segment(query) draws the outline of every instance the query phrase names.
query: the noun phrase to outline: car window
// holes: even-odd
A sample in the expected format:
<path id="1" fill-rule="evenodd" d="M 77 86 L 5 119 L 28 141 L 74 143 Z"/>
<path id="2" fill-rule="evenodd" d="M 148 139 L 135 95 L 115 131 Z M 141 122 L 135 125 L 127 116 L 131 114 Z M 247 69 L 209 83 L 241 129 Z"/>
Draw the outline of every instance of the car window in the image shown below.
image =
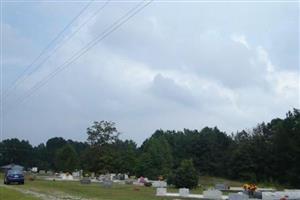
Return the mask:
<path id="1" fill-rule="evenodd" d="M 19 170 L 10 170 L 6 173 L 11 174 L 21 174 L 23 173 Z"/>

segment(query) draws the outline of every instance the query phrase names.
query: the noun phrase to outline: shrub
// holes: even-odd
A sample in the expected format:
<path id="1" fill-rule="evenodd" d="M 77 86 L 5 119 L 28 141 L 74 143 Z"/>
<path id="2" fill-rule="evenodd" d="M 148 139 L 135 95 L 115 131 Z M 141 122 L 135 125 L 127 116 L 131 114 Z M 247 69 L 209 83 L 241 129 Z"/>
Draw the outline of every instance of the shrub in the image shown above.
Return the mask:
<path id="1" fill-rule="evenodd" d="M 198 186 L 198 174 L 193 164 L 192 160 L 183 160 L 180 165 L 178 169 L 176 171 L 174 179 L 174 185 L 178 188 L 193 188 Z"/>
<path id="2" fill-rule="evenodd" d="M 144 183 L 144 186 L 149 187 L 153 186 L 152 185 L 152 183 L 151 182 L 148 182 Z"/>

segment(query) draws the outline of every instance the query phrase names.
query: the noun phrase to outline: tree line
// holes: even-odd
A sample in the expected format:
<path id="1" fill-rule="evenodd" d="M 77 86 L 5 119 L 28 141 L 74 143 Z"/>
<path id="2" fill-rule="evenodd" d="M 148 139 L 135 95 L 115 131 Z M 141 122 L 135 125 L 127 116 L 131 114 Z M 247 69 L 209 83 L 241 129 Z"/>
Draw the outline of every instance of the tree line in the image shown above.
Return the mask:
<path id="1" fill-rule="evenodd" d="M 188 176 L 195 174 L 216 176 L 244 181 L 259 182 L 273 182 L 295 187 L 300 185 L 300 112 L 297 108 L 292 111 L 289 111 L 284 119 L 275 118 L 268 123 L 261 123 L 251 130 L 243 130 L 229 135 L 215 127 L 206 127 L 201 130 L 193 130 L 185 129 L 181 131 L 169 130 L 157 130 L 138 147 L 133 140 L 121 140 L 115 123 L 106 121 L 94 122 L 92 126 L 87 129 L 87 142 L 81 142 L 66 140 L 60 137 L 51 138 L 45 143 L 33 147 L 28 141 L 13 139 L 3 140 L 0 144 L 0 165 L 12 163 L 20 164 L 26 167 L 36 166 L 40 169 L 59 171 L 72 171 L 78 169 L 82 169 L 87 172 L 105 173 L 109 172 L 126 173 L 137 176 L 144 176 L 154 180 L 159 176 L 165 177 L 172 183 L 176 182 L 176 175 L 183 169 L 188 167 L 196 171 Z"/>

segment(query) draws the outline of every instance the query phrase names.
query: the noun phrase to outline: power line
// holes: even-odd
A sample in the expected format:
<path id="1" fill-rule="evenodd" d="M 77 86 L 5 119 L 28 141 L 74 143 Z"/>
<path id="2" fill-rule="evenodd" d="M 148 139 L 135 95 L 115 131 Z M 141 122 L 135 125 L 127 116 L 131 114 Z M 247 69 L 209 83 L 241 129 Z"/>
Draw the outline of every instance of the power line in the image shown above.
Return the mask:
<path id="1" fill-rule="evenodd" d="M 46 57 L 33 69 L 31 73 L 29 71 L 28 76 L 22 76 L 25 77 L 16 83 L 15 88 L 20 84 L 28 79 L 28 77 L 36 71 L 43 66 L 44 63 L 62 47 L 77 33 L 92 19 L 101 11 L 106 7 L 110 0 L 107 0 L 104 4 L 91 15 L 73 32 L 63 41 L 57 46 L 56 47 L 50 54 Z M 8 93 L 5 97 L 7 98 L 9 96 Z"/>
<path id="2" fill-rule="evenodd" d="M 71 25 L 78 19 L 91 4 L 94 0 L 92 0 L 84 7 L 83 8 L 61 31 L 57 34 L 55 38 L 50 41 L 46 46 L 34 60 L 21 72 L 11 86 L 6 89 L 3 95 L 5 96 L 3 97 L 7 97 L 9 91 L 14 89 L 17 87 L 19 80 L 20 79 L 25 76 L 25 75 L 30 68 L 43 56 L 52 45 L 52 44 L 56 42 Z"/>
<path id="3" fill-rule="evenodd" d="M 27 98 L 28 98 L 36 91 L 42 87 L 60 72 L 65 69 L 73 63 L 79 58 L 87 52 L 94 46 L 103 40 L 128 21 L 146 7 L 150 4 L 153 0 L 148 1 L 146 4 L 144 4 L 145 0 L 144 0 L 139 3 L 134 8 L 130 9 L 127 13 L 117 20 L 110 26 L 100 34 L 72 56 L 65 62 L 61 65 L 58 68 L 43 79 L 35 84 L 29 91 L 19 98 L 17 99 L 16 103 L 20 102 L 21 103 Z"/>

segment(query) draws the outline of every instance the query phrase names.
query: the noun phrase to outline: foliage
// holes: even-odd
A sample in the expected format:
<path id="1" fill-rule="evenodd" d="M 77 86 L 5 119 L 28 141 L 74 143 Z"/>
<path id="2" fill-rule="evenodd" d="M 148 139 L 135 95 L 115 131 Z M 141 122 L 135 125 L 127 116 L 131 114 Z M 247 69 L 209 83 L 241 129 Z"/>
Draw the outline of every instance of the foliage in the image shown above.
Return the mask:
<path id="1" fill-rule="evenodd" d="M 172 157 L 171 150 L 170 146 L 167 141 L 164 137 L 156 136 L 154 135 L 149 139 L 145 141 L 141 147 L 141 153 L 139 159 L 137 168 L 137 172 L 138 176 L 142 176 L 147 177 L 153 180 L 155 180 L 159 178 L 157 177 L 162 175 L 162 176 L 166 177 L 171 173 L 172 167 Z"/>
<path id="2" fill-rule="evenodd" d="M 93 146 L 101 146 L 107 144 L 111 144 L 115 142 L 118 138 L 119 134 L 119 132 L 118 132 L 114 122 L 105 121 L 101 121 L 99 122 L 95 121 L 91 127 L 87 128 L 88 140 L 89 143 Z"/>
<path id="3" fill-rule="evenodd" d="M 64 146 L 57 150 L 55 157 L 55 165 L 56 169 L 60 171 L 71 172 L 78 168 L 78 162 L 79 162 L 77 154 L 73 147 L 69 144 L 64 145 Z"/>
<path id="4" fill-rule="evenodd" d="M 156 179 L 160 176 L 168 177 L 168 182 L 175 182 L 175 177 L 182 164 L 183 160 L 192 159 L 196 172 L 203 176 L 215 176 L 258 183 L 257 182 L 273 183 L 295 187 L 300 185 L 300 111 L 295 108 L 292 112 L 288 112 L 284 119 L 274 119 L 267 123 L 260 123 L 252 129 L 245 130 L 229 135 L 215 127 L 211 128 L 206 127 L 201 130 L 191 130 L 185 129 L 181 131 L 169 130 L 158 130 L 139 147 L 131 140 L 120 140 L 115 123 L 106 121 L 94 122 L 92 126 L 87 129 L 88 142 L 78 142 L 57 137 L 49 139 L 46 143 L 34 147 L 27 141 L 15 139 L 8 139 L 0 142 L 0 165 L 5 165 L 13 162 L 28 167 L 36 166 L 41 169 L 64 170 L 70 170 L 70 164 L 58 164 L 67 157 L 63 154 L 70 154 L 73 159 L 75 154 L 79 159 L 78 164 L 84 171 L 103 173 L 107 172 L 124 173 Z M 68 150 L 61 151 L 63 146 Z"/>
<path id="5" fill-rule="evenodd" d="M 183 160 L 180 165 L 180 166 L 176 171 L 174 179 L 174 185 L 178 188 L 194 188 L 198 186 L 198 179 L 199 177 L 197 172 L 193 164 L 193 162 L 190 158 L 190 160 Z"/>

